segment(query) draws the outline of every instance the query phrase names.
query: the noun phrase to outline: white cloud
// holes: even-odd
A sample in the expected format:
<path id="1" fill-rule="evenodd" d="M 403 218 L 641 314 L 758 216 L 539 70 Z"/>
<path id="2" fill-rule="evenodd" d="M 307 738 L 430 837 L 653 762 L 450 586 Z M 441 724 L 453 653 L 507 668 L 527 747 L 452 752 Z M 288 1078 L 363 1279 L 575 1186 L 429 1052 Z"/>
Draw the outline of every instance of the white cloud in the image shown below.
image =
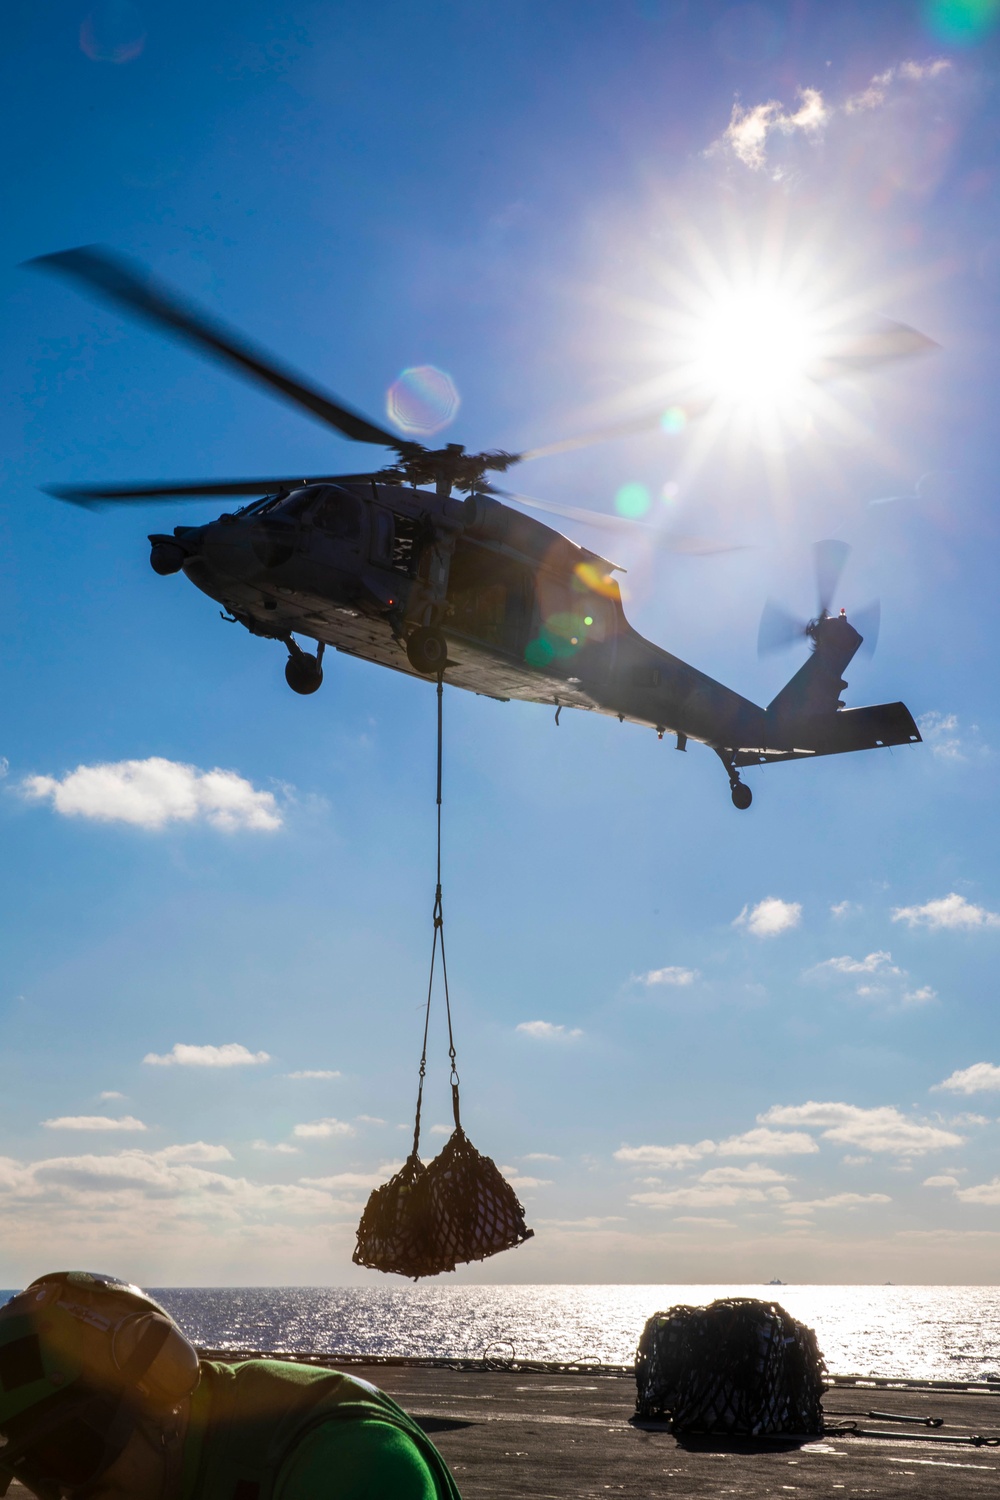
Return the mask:
<path id="1" fill-rule="evenodd" d="M 502 1165 L 499 1170 L 514 1190 L 530 1190 L 545 1186 L 551 1185 L 551 1180 L 520 1173 L 516 1166 Z"/>
<path id="2" fill-rule="evenodd" d="M 731 1229 L 736 1227 L 735 1223 L 728 1219 L 698 1215 L 677 1215 L 673 1222 L 677 1224 L 688 1224 L 706 1228 Z"/>
<path id="3" fill-rule="evenodd" d="M 645 1145 L 633 1147 L 624 1144 L 614 1154 L 615 1160 L 631 1165 L 652 1167 L 658 1169 L 669 1169 L 678 1168 L 698 1161 L 705 1155 L 714 1153 L 716 1147 L 714 1142 L 706 1140 L 696 1145 L 681 1145 L 667 1146 Z"/>
<path id="4" fill-rule="evenodd" d="M 131 1149 L 104 1155 L 94 1154 L 47 1159 L 24 1166 L 0 1161 L 0 1194 L 10 1195 L 4 1205 L 9 1218 L 11 1208 L 34 1200 L 41 1206 L 63 1203 L 90 1214 L 92 1223 L 106 1222 L 109 1214 L 124 1210 L 133 1224 L 137 1213 L 150 1214 L 158 1202 L 180 1204 L 171 1222 L 176 1225 L 176 1213 L 225 1226 L 272 1220 L 276 1214 L 331 1212 L 329 1196 L 302 1185 L 260 1184 L 211 1170 L 197 1163 L 224 1160 L 223 1148 L 199 1142 L 153 1152 Z"/>
<path id="5" fill-rule="evenodd" d="M 173 1065 L 221 1068 L 240 1066 L 259 1065 L 270 1061 L 270 1055 L 264 1052 L 251 1053 L 243 1044 L 229 1043 L 219 1046 L 182 1044 L 178 1043 L 166 1054 L 147 1053 L 143 1060 L 146 1065 L 169 1066 Z"/>
<path id="6" fill-rule="evenodd" d="M 251 1142 L 252 1149 L 257 1151 L 275 1154 L 299 1154 L 299 1148 L 285 1142 L 271 1144 L 261 1139 L 257 1139 Z"/>
<path id="7" fill-rule="evenodd" d="M 787 1190 L 781 1187 L 762 1188 L 758 1186 L 735 1183 L 731 1184 L 699 1184 L 659 1192 L 653 1191 L 631 1195 L 629 1201 L 635 1205 L 654 1208 L 687 1207 L 731 1207 L 741 1203 L 765 1203 L 769 1201 L 782 1201 L 789 1196 Z"/>
<path id="8" fill-rule="evenodd" d="M 1000 1091 L 1000 1067 L 987 1062 L 979 1062 L 961 1070 L 957 1070 L 939 1084 L 933 1086 L 932 1091 L 947 1091 L 969 1095 L 974 1093 Z"/>
<path id="9" fill-rule="evenodd" d="M 328 1080 L 340 1078 L 342 1075 L 340 1071 L 334 1070 L 298 1070 L 286 1074 L 286 1078 L 299 1080 L 310 1079 Z"/>
<path id="10" fill-rule="evenodd" d="M 793 1213 L 809 1213 L 816 1209 L 854 1208 L 866 1203 L 887 1203 L 892 1201 L 890 1196 L 880 1193 L 861 1194 L 850 1192 L 844 1192 L 823 1198 L 805 1201 L 789 1201 L 785 1206 L 785 1211 Z"/>
<path id="11" fill-rule="evenodd" d="M 929 1003 L 937 999 L 937 992 L 930 986 L 922 986 L 912 990 L 905 990 L 902 997 L 904 1005 L 921 1005 Z"/>
<path id="12" fill-rule="evenodd" d="M 953 714 L 944 714 L 934 711 L 923 714 L 917 722 L 923 739 L 936 757 L 957 762 L 964 762 L 966 758 L 958 731 L 958 718 Z"/>
<path id="13" fill-rule="evenodd" d="M 430 1128 L 430 1134 L 442 1136 L 449 1136 L 453 1130 L 453 1126 L 441 1123 L 435 1123 Z M 412 1128 L 407 1125 L 407 1129 Z"/>
<path id="14" fill-rule="evenodd" d="M 791 1177 L 772 1168 L 752 1163 L 746 1167 L 728 1166 L 710 1168 L 700 1176 L 699 1181 L 703 1183 L 739 1183 L 760 1185 L 791 1181 Z"/>
<path id="15" fill-rule="evenodd" d="M 801 135 L 814 142 L 818 140 L 832 119 L 839 114 L 850 117 L 885 106 L 891 91 L 902 85 L 920 83 L 940 76 L 952 67 L 947 59 L 939 58 L 923 63 L 905 61 L 875 76 L 865 88 L 848 97 L 839 105 L 831 103 L 814 86 L 797 90 L 798 104 L 794 109 L 787 109 L 780 101 L 772 100 L 745 109 L 737 100 L 733 107 L 730 122 L 722 138 L 710 148 L 710 153 L 728 151 L 750 170 L 759 171 L 767 165 L 768 137 Z"/>
<path id="16" fill-rule="evenodd" d="M 925 926 L 931 930 L 971 930 L 986 927 L 1000 927 L 1000 915 L 980 906 L 971 903 L 959 894 L 953 892 L 943 898 L 929 901 L 923 905 L 897 908 L 892 913 L 892 921 L 904 921 L 911 927 Z"/>
<path id="17" fill-rule="evenodd" d="M 5 778 L 9 772 L 9 760 L 5 757 L 0 757 L 0 779 Z"/>
<path id="18" fill-rule="evenodd" d="M 295 1137 L 302 1139 L 323 1139 L 335 1136 L 354 1136 L 356 1132 L 353 1125 L 339 1120 L 333 1117 L 326 1117 L 315 1121 L 296 1124 L 292 1132 Z"/>
<path id="19" fill-rule="evenodd" d="M 386 1120 L 381 1117 L 377 1117 L 366 1114 L 358 1114 L 354 1118 L 357 1122 L 379 1126 L 383 1126 L 387 1124 Z"/>
<path id="20" fill-rule="evenodd" d="M 636 976 L 638 981 L 648 986 L 661 985 L 677 987 L 687 987 L 694 983 L 700 976 L 699 971 L 679 966 L 668 966 L 663 968 L 649 971 L 643 975 Z"/>
<path id="21" fill-rule="evenodd" d="M 819 1149 L 812 1137 L 802 1132 L 784 1131 L 762 1127 L 751 1129 L 721 1142 L 717 1148 L 719 1154 L 726 1156 L 755 1156 L 759 1155 L 778 1156 L 813 1154 Z"/>
<path id="22" fill-rule="evenodd" d="M 939 58 L 923 63 L 904 61 L 896 67 L 890 67 L 880 74 L 874 76 L 864 89 L 846 99 L 843 107 L 846 114 L 858 114 L 881 106 L 885 103 L 891 85 L 899 79 L 909 82 L 918 82 L 937 77 L 951 68 L 950 60 Z"/>
<path id="23" fill-rule="evenodd" d="M 707 1138 L 695 1144 L 623 1146 L 614 1153 L 615 1160 L 633 1166 L 644 1166 L 659 1170 L 677 1169 L 693 1164 L 710 1155 L 734 1157 L 778 1156 L 815 1154 L 819 1149 L 814 1139 L 804 1132 L 777 1130 L 765 1127 L 755 1127 L 717 1143 Z"/>
<path id="24" fill-rule="evenodd" d="M 830 905 L 830 910 L 831 914 L 834 918 L 841 919 L 853 914 L 861 909 L 857 904 L 849 900 L 844 900 Z"/>
<path id="25" fill-rule="evenodd" d="M 45 1120 L 41 1123 L 45 1128 L 81 1131 L 118 1131 L 143 1132 L 147 1130 L 147 1126 L 139 1120 L 131 1116 L 112 1118 L 105 1116 L 81 1116 L 67 1116 Z"/>
<path id="26" fill-rule="evenodd" d="M 762 938 L 774 937 L 795 928 L 800 924 L 802 908 L 800 903 L 788 902 L 776 897 L 767 897 L 752 907 L 745 906 L 732 925 L 738 927 L 743 927 L 753 935 Z"/>
<path id="27" fill-rule="evenodd" d="M 1000 1177 L 995 1177 L 991 1182 L 963 1188 L 958 1188 L 955 1193 L 955 1197 L 961 1202 L 982 1204 L 991 1206 L 1000 1205 Z"/>
<path id="28" fill-rule="evenodd" d="M 319 1177 L 305 1177 L 298 1179 L 304 1184 L 332 1190 L 351 1189 L 369 1191 L 384 1183 L 401 1169 L 404 1164 L 400 1161 L 385 1164 L 376 1171 L 366 1172 L 342 1172 Z"/>
<path id="29" fill-rule="evenodd" d="M 534 1152 L 523 1155 L 522 1160 L 527 1161 L 534 1161 L 557 1162 L 561 1161 L 561 1157 L 553 1154 L 541 1152 Z"/>
<path id="30" fill-rule="evenodd" d="M 745 166 L 757 171 L 766 164 L 766 146 L 768 135 L 775 131 L 787 135 L 800 131 L 815 138 L 829 119 L 830 111 L 818 89 L 805 88 L 798 91 L 800 104 L 794 112 L 785 111 L 781 103 L 774 100 L 745 109 L 737 101 L 733 106 L 730 122 L 721 140 Z"/>
<path id="31" fill-rule="evenodd" d="M 849 956 L 834 957 L 817 964 L 807 972 L 816 974 L 826 971 L 851 976 L 866 975 L 901 976 L 903 971 L 893 964 L 891 952 L 881 950 L 868 954 L 864 959 L 855 959 Z"/>
<path id="32" fill-rule="evenodd" d="M 118 1100 L 123 1100 L 126 1096 L 121 1092 L 110 1090 L 100 1092 L 98 1097 L 102 1102 Z"/>
<path id="33" fill-rule="evenodd" d="M 844 1103 L 811 1101 L 801 1106 L 774 1106 L 757 1118 L 763 1122 L 820 1128 L 823 1138 L 864 1151 L 881 1152 L 906 1157 L 965 1143 L 963 1137 L 939 1127 L 907 1119 L 893 1106 L 865 1108 Z"/>
<path id="34" fill-rule="evenodd" d="M 842 1159 L 843 1165 L 854 1166 L 860 1166 L 867 1165 L 872 1159 L 870 1156 L 861 1154 L 845 1154 Z"/>
<path id="35" fill-rule="evenodd" d="M 608 1215 L 606 1216 L 589 1216 L 574 1220 L 564 1220 L 544 1218 L 540 1218 L 534 1221 L 540 1225 L 553 1228 L 574 1230 L 585 1229 L 599 1229 L 610 1224 L 617 1224 L 625 1222 L 622 1215 Z"/>
<path id="36" fill-rule="evenodd" d="M 249 781 L 234 772 L 217 769 L 203 771 L 194 766 L 157 757 L 79 767 L 60 778 L 41 775 L 30 776 L 21 783 L 22 793 L 31 800 L 49 800 L 59 814 L 109 822 L 121 822 L 150 830 L 160 830 L 169 823 L 202 821 L 227 833 L 239 830 L 274 831 L 282 826 L 282 818 L 274 794 L 256 789 Z"/>
<path id="37" fill-rule="evenodd" d="M 233 1160 L 232 1153 L 223 1145 L 199 1141 L 183 1144 L 177 1144 L 164 1148 L 152 1154 L 156 1160 L 171 1163 L 185 1162 L 190 1163 L 201 1163 Z"/>
<path id="38" fill-rule="evenodd" d="M 940 1174 L 930 1176 L 923 1181 L 922 1185 L 926 1187 L 935 1188 L 942 1188 L 959 1187 L 959 1180 L 955 1176 L 947 1174 Z"/>
<path id="39" fill-rule="evenodd" d="M 516 1031 L 536 1039 L 549 1040 L 567 1040 L 579 1038 L 583 1033 L 579 1028 L 567 1029 L 563 1024 L 556 1024 L 541 1020 L 520 1023 L 515 1027 Z"/>

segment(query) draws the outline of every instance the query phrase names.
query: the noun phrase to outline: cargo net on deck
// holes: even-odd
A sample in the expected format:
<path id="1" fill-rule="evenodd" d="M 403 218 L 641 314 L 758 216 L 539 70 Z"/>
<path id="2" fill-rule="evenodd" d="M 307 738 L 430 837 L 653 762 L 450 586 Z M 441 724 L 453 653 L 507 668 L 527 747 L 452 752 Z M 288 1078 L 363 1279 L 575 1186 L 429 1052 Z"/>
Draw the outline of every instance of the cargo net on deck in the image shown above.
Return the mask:
<path id="1" fill-rule="evenodd" d="M 481 1154 L 468 1139 L 461 1125 L 459 1089 L 445 954 L 441 878 L 441 793 L 443 681 L 438 679 L 437 834 L 437 882 L 433 914 L 434 930 L 412 1151 L 400 1171 L 371 1194 L 358 1227 L 353 1263 L 417 1279 L 453 1270 L 459 1264 L 483 1259 L 518 1245 L 534 1235 L 526 1226 L 522 1204 L 491 1158 Z M 426 1166 L 418 1156 L 430 1013 L 436 963 L 439 947 L 448 1032 L 454 1131 L 439 1155 Z"/>
<path id="2" fill-rule="evenodd" d="M 642 1333 L 636 1355 L 637 1417 L 667 1419 L 676 1435 L 707 1434 L 752 1437 L 821 1433 L 824 1362 L 813 1331 L 790 1316 L 779 1304 L 745 1298 L 720 1299 L 705 1307 L 679 1305 L 650 1317 Z"/>

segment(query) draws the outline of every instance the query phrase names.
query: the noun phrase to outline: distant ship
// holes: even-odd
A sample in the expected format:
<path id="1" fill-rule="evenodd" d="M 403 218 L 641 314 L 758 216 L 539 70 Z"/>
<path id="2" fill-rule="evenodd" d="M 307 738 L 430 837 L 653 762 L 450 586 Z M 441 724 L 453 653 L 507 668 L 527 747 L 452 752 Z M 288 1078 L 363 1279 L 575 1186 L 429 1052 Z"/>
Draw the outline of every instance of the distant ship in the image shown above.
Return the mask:
<path id="1" fill-rule="evenodd" d="M 774 1278 L 764 1284 L 771 1286 L 784 1286 L 788 1284 L 778 1278 Z"/>

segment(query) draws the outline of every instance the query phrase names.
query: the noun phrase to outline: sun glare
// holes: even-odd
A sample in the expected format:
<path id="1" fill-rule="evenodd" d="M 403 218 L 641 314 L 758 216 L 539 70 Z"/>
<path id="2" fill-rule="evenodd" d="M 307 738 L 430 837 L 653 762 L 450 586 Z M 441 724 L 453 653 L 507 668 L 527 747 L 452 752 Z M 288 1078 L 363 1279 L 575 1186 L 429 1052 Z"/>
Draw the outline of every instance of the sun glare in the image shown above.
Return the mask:
<path id="1" fill-rule="evenodd" d="M 691 327 L 690 373 L 694 383 L 711 399 L 721 398 L 729 404 L 781 416 L 784 403 L 801 401 L 810 368 L 815 366 L 821 352 L 819 331 L 809 309 L 797 299 L 772 287 L 752 287 L 719 293 Z"/>

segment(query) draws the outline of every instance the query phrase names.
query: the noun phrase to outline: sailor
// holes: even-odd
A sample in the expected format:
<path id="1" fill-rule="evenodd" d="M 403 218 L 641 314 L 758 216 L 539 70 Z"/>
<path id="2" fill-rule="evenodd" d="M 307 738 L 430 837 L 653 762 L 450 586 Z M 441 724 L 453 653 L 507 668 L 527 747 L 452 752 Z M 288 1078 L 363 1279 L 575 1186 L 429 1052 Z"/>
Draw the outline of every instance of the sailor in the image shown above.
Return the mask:
<path id="1" fill-rule="evenodd" d="M 202 1360 L 167 1312 L 140 1289 L 110 1276 L 74 1270 L 41 1276 L 0 1308 L 0 1463 L 0 1496 L 14 1477 L 44 1500 L 169 1500 L 461 1500 L 445 1462 L 418 1425 L 386 1395 L 365 1381 L 324 1368 L 271 1360 L 251 1360 L 231 1365 Z"/>

